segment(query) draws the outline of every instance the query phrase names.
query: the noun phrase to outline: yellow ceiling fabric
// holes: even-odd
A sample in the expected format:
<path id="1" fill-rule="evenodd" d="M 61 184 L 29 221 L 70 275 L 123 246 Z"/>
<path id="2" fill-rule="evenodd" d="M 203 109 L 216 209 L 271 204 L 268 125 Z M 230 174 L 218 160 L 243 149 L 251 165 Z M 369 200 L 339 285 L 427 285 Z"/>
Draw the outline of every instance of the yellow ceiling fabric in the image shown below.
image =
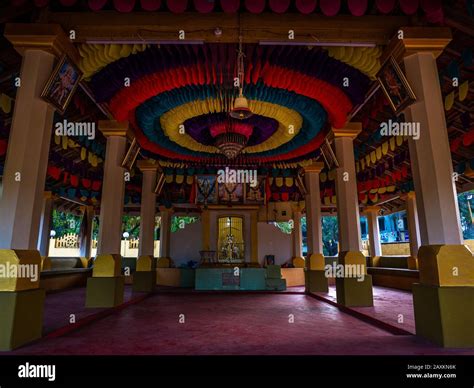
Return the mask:
<path id="1" fill-rule="evenodd" d="M 9 114 L 11 111 L 12 104 L 12 100 L 10 97 L 3 93 L 1 93 L 0 96 L 0 107 L 5 114 Z"/>
<path id="2" fill-rule="evenodd" d="M 338 47 L 325 47 L 329 55 L 329 56 L 346 63 L 367 75 L 371 78 L 374 79 L 381 66 L 380 61 L 380 57 L 382 53 L 382 49 L 379 47 L 369 48 L 371 47 L 348 47 L 340 46 Z"/>
<path id="3" fill-rule="evenodd" d="M 82 44 L 77 47 L 82 58 L 79 65 L 81 70 L 84 74 L 84 78 L 88 79 L 107 65 L 119 59 L 145 50 L 149 46 L 145 44 Z"/>
<path id="4" fill-rule="evenodd" d="M 463 101 L 467 96 L 469 89 L 469 82 L 467 79 L 466 81 L 462 83 L 459 87 L 459 101 Z"/>
<path id="5" fill-rule="evenodd" d="M 165 135 L 171 140 L 183 147 L 199 152 L 216 153 L 217 147 L 202 144 L 197 141 L 187 134 L 180 133 L 179 128 L 188 119 L 206 114 L 223 112 L 224 110 L 220 99 L 206 99 L 193 101 L 179 106 L 168 111 L 160 117 L 160 124 Z M 301 129 L 303 122 L 301 115 L 297 112 L 282 106 L 266 102 L 253 100 L 249 102 L 249 106 L 253 113 L 263 116 L 274 118 L 279 122 L 279 126 L 276 132 L 268 139 L 262 143 L 257 145 L 248 147 L 244 149 L 243 153 L 254 153 L 267 151 L 276 148 L 289 141 L 298 134 Z M 291 124 L 294 129 L 291 133 L 288 129 Z"/>
<path id="6" fill-rule="evenodd" d="M 454 101 L 454 90 L 445 97 L 445 110 L 448 111 L 453 107 Z"/>

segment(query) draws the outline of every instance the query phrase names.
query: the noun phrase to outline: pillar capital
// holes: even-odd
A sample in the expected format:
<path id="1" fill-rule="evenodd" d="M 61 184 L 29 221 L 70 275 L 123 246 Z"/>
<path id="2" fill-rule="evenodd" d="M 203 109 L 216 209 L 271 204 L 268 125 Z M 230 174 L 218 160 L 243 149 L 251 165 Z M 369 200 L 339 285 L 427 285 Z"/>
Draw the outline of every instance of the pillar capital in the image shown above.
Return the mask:
<path id="1" fill-rule="evenodd" d="M 44 199 L 56 199 L 56 195 L 51 191 L 45 191 L 43 195 L 44 197 Z"/>
<path id="2" fill-rule="evenodd" d="M 174 209 L 172 208 L 168 208 L 164 206 L 159 206 L 159 208 L 160 212 L 164 212 L 173 213 L 174 211 Z"/>
<path id="3" fill-rule="evenodd" d="M 362 123 L 360 122 L 348 122 L 341 128 L 335 128 L 333 127 L 331 131 L 331 136 L 334 138 L 351 138 L 352 140 L 356 138 L 362 130 Z"/>
<path id="4" fill-rule="evenodd" d="M 386 50 L 381 59 L 381 63 L 385 62 L 391 54 L 398 62 L 406 56 L 421 52 L 431 52 L 437 58 L 453 38 L 452 37 L 450 29 L 445 27 L 424 27 L 403 27 L 398 30 L 396 34 L 391 40 Z M 401 39 L 401 33 L 404 33 Z"/>
<path id="5" fill-rule="evenodd" d="M 143 160 L 138 160 L 136 165 L 142 173 L 146 171 L 155 171 L 160 170 L 160 166 L 158 162 L 154 160 L 150 159 L 141 159 Z"/>
<path id="6" fill-rule="evenodd" d="M 379 206 L 368 206 L 364 208 L 363 213 L 364 214 L 368 214 L 370 213 L 378 215 L 381 209 L 381 207 Z"/>
<path id="7" fill-rule="evenodd" d="M 31 49 L 46 51 L 58 57 L 66 54 L 75 64 L 79 64 L 81 58 L 78 51 L 59 24 L 23 23 L 7 23 L 5 27 L 4 35 L 22 56 L 26 50 Z"/>
<path id="8" fill-rule="evenodd" d="M 402 201 L 406 201 L 410 199 L 416 200 L 416 195 L 414 191 L 410 191 L 410 192 L 405 193 L 401 195 L 400 194 L 400 199 L 404 200 Z"/>
<path id="9" fill-rule="evenodd" d="M 122 137 L 126 137 L 129 130 L 129 125 L 128 121 L 124 121 L 108 120 L 99 120 L 98 126 L 100 131 L 102 132 L 105 137 L 117 136 Z"/>
<path id="10" fill-rule="evenodd" d="M 325 166 L 324 162 L 313 162 L 313 163 L 307 166 L 303 167 L 303 170 L 305 174 L 308 173 L 318 173 L 318 174 L 323 170 Z"/>

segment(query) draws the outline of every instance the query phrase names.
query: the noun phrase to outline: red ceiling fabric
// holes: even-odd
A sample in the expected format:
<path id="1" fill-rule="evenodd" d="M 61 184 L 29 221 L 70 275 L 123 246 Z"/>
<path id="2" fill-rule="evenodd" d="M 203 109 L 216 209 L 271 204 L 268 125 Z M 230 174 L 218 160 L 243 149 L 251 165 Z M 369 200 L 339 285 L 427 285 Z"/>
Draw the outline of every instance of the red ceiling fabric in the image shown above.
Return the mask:
<path id="1" fill-rule="evenodd" d="M 427 14 L 432 13 L 439 11 L 442 7 L 441 0 L 421 0 L 421 6 L 423 9 Z"/>
<path id="2" fill-rule="evenodd" d="M 114 4 L 115 7 L 117 11 L 125 13 L 128 13 L 132 11 L 135 5 L 136 0 L 113 0 Z"/>
<path id="3" fill-rule="evenodd" d="M 171 12 L 176 13 L 182 13 L 187 9 L 188 1 L 186 0 L 167 0 L 167 6 Z"/>
<path id="4" fill-rule="evenodd" d="M 262 73 L 262 79 L 265 85 L 289 90 L 318 101 L 327 112 L 329 121 L 334 127 L 339 128 L 345 124 L 348 112 L 352 109 L 352 103 L 345 93 L 338 88 L 326 82 L 298 72 L 276 66 L 267 65 Z M 130 111 L 134 110 L 137 106 L 152 97 L 164 92 L 181 87 L 188 84 L 186 74 L 191 74 L 198 71 L 197 66 L 193 65 L 186 68 L 182 67 L 167 70 L 145 76 L 135 81 L 130 87 L 121 89 L 110 101 L 110 108 L 117 120 L 121 121 L 126 119 Z M 208 84 L 213 81 L 207 80 Z"/>
<path id="5" fill-rule="evenodd" d="M 150 11 L 156 11 L 160 8 L 161 4 L 161 0 L 140 0 L 140 3 L 143 10 Z"/>
<path id="6" fill-rule="evenodd" d="M 391 12 L 394 8 L 395 6 L 396 0 L 376 0 L 376 6 L 378 10 L 382 13 L 387 14 Z"/>
<path id="7" fill-rule="evenodd" d="M 248 11 L 252 13 L 262 13 L 265 8 L 265 0 L 245 0 L 245 6 Z"/>
<path id="8" fill-rule="evenodd" d="M 400 6 L 403 12 L 408 15 L 414 14 L 418 10 L 419 2 L 418 0 L 399 0 Z"/>
<path id="9" fill-rule="evenodd" d="M 269 0 L 269 5 L 273 12 L 274 11 L 276 13 L 283 13 L 287 11 L 289 7 L 290 3 L 290 0 Z"/>
<path id="10" fill-rule="evenodd" d="M 88 4 L 90 9 L 94 11 L 98 11 L 102 9 L 106 4 L 108 0 L 88 0 Z"/>
<path id="11" fill-rule="evenodd" d="M 337 15 L 340 9 L 341 4 L 340 0 L 321 0 L 320 3 L 320 7 L 323 13 L 327 16 L 333 16 Z"/>
<path id="12" fill-rule="evenodd" d="M 240 7 L 240 0 L 221 0 L 220 3 L 222 8 L 224 12 L 229 13 L 234 13 L 238 11 Z"/>
<path id="13" fill-rule="evenodd" d="M 197 10 L 202 13 L 208 13 L 212 11 L 214 7 L 215 0 L 194 0 L 194 5 L 196 9 Z"/>
<path id="14" fill-rule="evenodd" d="M 35 5 L 38 7 L 44 7 L 48 5 L 49 1 L 50 0 L 34 0 Z"/>
<path id="15" fill-rule="evenodd" d="M 25 3 L 26 3 L 27 0 L 12 0 L 12 5 L 16 7 L 23 5 Z"/>
<path id="16" fill-rule="evenodd" d="M 78 1 L 76 0 L 60 0 L 61 5 L 68 7 L 73 5 Z"/>
<path id="17" fill-rule="evenodd" d="M 313 12 L 316 8 L 317 4 L 317 0 L 296 0 L 296 7 L 298 11 L 304 14 L 308 14 Z"/>
<path id="18" fill-rule="evenodd" d="M 0 139 L 0 156 L 2 156 L 6 154 L 7 148 L 7 144 L 8 144 L 6 140 L 2 139 Z"/>
<path id="19" fill-rule="evenodd" d="M 355 16 L 360 16 L 364 15 L 367 10 L 367 0 L 348 0 L 348 6 L 351 13 Z"/>

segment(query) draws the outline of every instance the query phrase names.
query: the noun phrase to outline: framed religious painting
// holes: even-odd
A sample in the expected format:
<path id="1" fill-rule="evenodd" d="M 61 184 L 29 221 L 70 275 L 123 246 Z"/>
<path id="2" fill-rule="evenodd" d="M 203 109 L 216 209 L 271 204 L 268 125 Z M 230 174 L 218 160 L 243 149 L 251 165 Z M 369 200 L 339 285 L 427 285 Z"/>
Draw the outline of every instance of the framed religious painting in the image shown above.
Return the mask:
<path id="1" fill-rule="evenodd" d="M 139 154 L 141 149 L 136 139 L 134 138 L 122 162 L 121 166 L 130 172 L 132 169 Z"/>
<path id="2" fill-rule="evenodd" d="M 205 205 L 214 204 L 218 204 L 218 200 L 217 175 L 196 175 L 196 203 Z"/>
<path id="3" fill-rule="evenodd" d="M 82 76 L 82 73 L 66 55 L 63 55 L 56 66 L 42 92 L 41 97 L 58 111 L 58 113 L 63 114 L 70 102 L 72 97 L 78 86 Z"/>
<path id="4" fill-rule="evenodd" d="M 244 183 L 218 183 L 218 195 L 220 204 L 243 204 L 244 194 Z"/>
<path id="5" fill-rule="evenodd" d="M 256 182 L 252 184 L 253 183 L 245 183 L 244 192 L 244 204 L 262 205 L 266 204 L 265 203 L 265 186 L 266 176 L 258 176 Z"/>
<path id="6" fill-rule="evenodd" d="M 400 114 L 402 111 L 416 101 L 416 97 L 409 84 L 402 70 L 397 63 L 395 59 L 391 56 L 382 67 L 377 74 L 377 79 L 389 102 L 392 109 L 396 115 Z"/>

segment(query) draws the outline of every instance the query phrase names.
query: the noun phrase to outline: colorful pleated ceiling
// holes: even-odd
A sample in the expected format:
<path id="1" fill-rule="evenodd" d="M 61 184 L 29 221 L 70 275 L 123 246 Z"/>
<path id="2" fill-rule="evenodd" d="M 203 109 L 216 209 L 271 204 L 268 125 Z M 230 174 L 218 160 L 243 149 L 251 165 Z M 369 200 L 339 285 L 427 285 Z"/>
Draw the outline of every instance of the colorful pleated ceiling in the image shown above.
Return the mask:
<path id="1" fill-rule="evenodd" d="M 144 47 L 81 47 L 85 70 L 91 70 L 89 84 L 98 102 L 107 103 L 116 120 L 129 120 L 142 149 L 157 158 L 214 164 L 225 161 L 214 144 L 215 134 L 227 124 L 229 103 L 222 95 L 223 90 L 235 93 L 234 82 L 237 45 L 209 44 L 205 45 L 167 45 Z M 292 46 L 269 46 L 247 45 L 245 49 L 245 82 L 243 91 L 254 115 L 238 124 L 238 130 L 249 140 L 242 153 L 246 163 L 264 163 L 287 162 L 307 159 L 316 155 L 325 135 L 331 126 L 340 127 L 345 124 L 348 114 L 356 104 L 362 102 L 370 84 L 370 78 L 361 71 L 349 65 L 352 56 L 344 56 L 348 63 L 336 59 L 323 49 Z M 343 86 L 346 78 L 350 79 L 350 86 Z M 124 79 L 131 82 L 125 85 Z"/>
<path id="2" fill-rule="evenodd" d="M 134 11 L 168 11 L 179 14 L 179 13 L 196 11 L 201 13 L 218 12 L 234 13 L 244 11 L 257 14 L 267 11 L 271 11 L 275 13 L 298 12 L 304 14 L 316 12 L 328 16 L 335 16 L 346 11 L 355 16 L 362 16 L 372 11 L 382 14 L 388 14 L 392 12 L 400 11 L 408 15 L 412 15 L 420 9 L 424 11 L 428 18 L 438 22 L 442 20 L 442 7 L 441 0 L 375 0 L 375 6 L 372 10 L 368 0 L 349 0 L 345 1 L 337 0 L 216 0 L 87 0 L 87 2 L 78 0 L 11 0 L 13 5 L 18 6 L 32 1 L 37 7 L 44 7 L 50 4 L 59 4 L 67 8 L 85 3 L 93 11 L 107 10 L 114 9 L 125 14 Z"/>

